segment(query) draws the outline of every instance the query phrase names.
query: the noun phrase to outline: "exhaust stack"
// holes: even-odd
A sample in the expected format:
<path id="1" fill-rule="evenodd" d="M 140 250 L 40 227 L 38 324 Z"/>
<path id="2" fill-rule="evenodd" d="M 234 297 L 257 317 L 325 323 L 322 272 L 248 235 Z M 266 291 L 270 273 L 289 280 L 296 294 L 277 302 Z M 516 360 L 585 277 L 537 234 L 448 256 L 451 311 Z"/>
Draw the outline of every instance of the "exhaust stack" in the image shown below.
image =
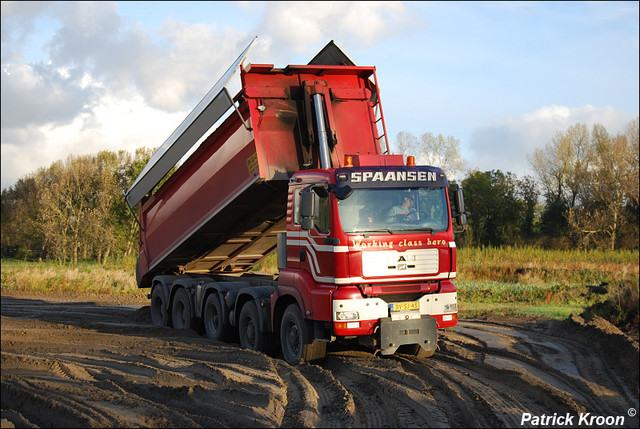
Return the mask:
<path id="1" fill-rule="evenodd" d="M 317 127 L 318 128 L 317 132 L 319 144 L 320 162 L 322 169 L 326 169 L 331 168 L 331 159 L 324 117 L 324 109 L 322 95 L 320 94 L 314 94 L 313 97 Z"/>

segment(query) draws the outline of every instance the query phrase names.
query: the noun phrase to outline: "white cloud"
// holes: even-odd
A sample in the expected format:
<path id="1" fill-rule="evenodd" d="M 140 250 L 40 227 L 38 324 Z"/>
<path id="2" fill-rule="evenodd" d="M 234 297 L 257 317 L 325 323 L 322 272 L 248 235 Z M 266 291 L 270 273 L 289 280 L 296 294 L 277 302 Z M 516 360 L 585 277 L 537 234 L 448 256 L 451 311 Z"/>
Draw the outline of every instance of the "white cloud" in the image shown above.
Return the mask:
<path id="1" fill-rule="evenodd" d="M 333 38 L 347 49 L 355 46 L 368 47 L 383 39 L 411 32 L 421 25 L 411 7 L 401 2 L 268 2 L 259 28 L 261 33 L 272 39 L 272 45 L 281 52 L 312 55 L 316 53 L 319 45 L 323 45 Z"/>
<path id="2" fill-rule="evenodd" d="M 70 154 L 96 153 L 101 150 L 134 149 L 141 146 L 159 146 L 183 120 L 187 113 L 206 93 L 256 33 L 260 36 L 248 59 L 254 62 L 290 61 L 292 53 L 313 54 L 330 39 L 343 39 L 346 45 L 369 46 L 382 38 L 410 31 L 416 26 L 413 14 L 404 4 L 393 2 L 354 3 L 332 2 L 268 2 L 260 5 L 262 16 L 257 29 L 239 30 L 227 26 L 182 22 L 168 16 L 157 30 L 119 15 L 117 2 L 2 2 L 2 188 L 10 186 L 19 178 Z M 36 44 L 44 54 L 35 56 L 25 55 L 25 48 Z M 47 34 L 46 39 L 39 39 L 39 34 Z M 41 33 L 44 24 L 48 30 Z"/>
<path id="3" fill-rule="evenodd" d="M 181 22 L 168 17 L 155 33 L 140 24 L 119 16 L 116 3 L 100 2 L 78 2 L 74 3 L 58 3 L 53 7 L 40 9 L 38 13 L 18 10 L 6 18 L 3 5 L 2 60 L 3 112 L 6 98 L 13 99 L 27 110 L 47 107 L 34 105 L 48 100 L 38 97 L 15 97 L 11 94 L 4 98 L 5 86 L 13 83 L 7 71 L 28 68 L 33 80 L 40 81 L 39 87 L 59 90 L 55 98 L 73 96 L 80 105 L 87 103 L 94 94 L 88 90 L 83 92 L 86 73 L 102 84 L 119 90 L 137 88 L 150 105 L 170 111 L 177 111 L 196 104 L 251 38 L 231 28 L 219 29 L 214 25 Z M 23 64 L 24 57 L 16 54 L 4 56 L 5 48 L 15 49 L 15 43 L 24 39 L 25 29 L 33 28 L 33 19 L 42 14 L 59 25 L 49 40 L 43 42 L 42 46 L 48 54 L 49 61 L 44 64 Z M 14 30 L 4 31 L 5 23 Z M 24 82 L 14 82 L 18 88 Z"/>
<path id="4" fill-rule="evenodd" d="M 252 28 L 232 28 L 224 16 L 203 17 L 199 23 L 184 22 L 169 16 L 157 28 L 120 15 L 117 3 L 97 2 L 2 2 L 2 188 L 9 186 L 18 178 L 67 155 L 161 145 L 255 35 L 259 36 L 247 61 L 273 63 L 279 66 L 310 58 L 332 38 L 348 53 L 361 51 L 396 38 L 415 34 L 425 22 L 415 4 L 398 2 L 236 2 L 233 22 L 243 22 L 238 17 L 250 17 Z M 470 167 L 483 170 L 496 169 L 522 174 L 530 171 L 526 156 L 549 141 L 557 131 L 565 130 L 574 123 L 601 123 L 614 133 L 636 116 L 612 108 L 548 106 L 516 118 L 507 118 L 478 127 L 467 142 L 463 141 L 463 154 Z M 435 39 L 423 39 L 425 54 Z M 388 57 L 380 57 L 380 65 L 390 62 Z M 470 116 L 461 122 L 473 123 Z M 404 110 L 408 100 L 402 100 Z"/>
<path id="5" fill-rule="evenodd" d="M 79 155 L 105 150 L 134 149 L 141 146 L 152 147 L 161 145 L 209 89 L 244 46 L 248 38 L 232 29 L 217 30 L 215 26 L 179 22 L 167 17 L 154 40 L 149 30 L 118 15 L 116 5 L 111 3 L 59 3 L 52 7 L 27 8 L 3 2 L 2 9 L 2 188 L 9 187 L 19 178 L 70 154 Z M 45 62 L 29 63 L 27 57 L 21 54 L 22 45 L 29 42 L 28 30 L 34 29 L 34 20 L 45 18 L 58 24 L 49 38 L 40 44 L 49 54 Z"/>
<path id="6" fill-rule="evenodd" d="M 472 133 L 465 157 L 470 168 L 483 171 L 497 169 L 514 173 L 521 176 L 533 173 L 527 158 L 536 148 L 542 148 L 549 143 L 555 134 L 566 130 L 572 125 L 579 123 L 585 124 L 590 128 L 595 124 L 601 124 L 612 134 L 623 131 L 625 126 L 637 115 L 619 111 L 609 106 L 598 108 L 588 105 L 576 108 L 552 105 L 543 107 L 530 114 L 524 114 L 517 118 L 506 118 L 484 126 L 478 127 Z"/>
<path id="7" fill-rule="evenodd" d="M 56 160 L 63 159 L 70 155 L 94 154 L 103 150 L 117 151 L 122 150 L 132 151 L 139 147 L 158 147 L 177 128 L 186 115 L 186 111 L 170 113 L 149 106 L 140 94 L 131 91 L 117 94 L 106 93 L 83 113 L 76 115 L 74 119 L 67 123 L 50 123 L 2 130 L 1 180 L 3 189 L 13 185 L 17 179 L 42 167 L 47 167 Z"/>
<path id="8" fill-rule="evenodd" d="M 8 64 L 2 66 L 1 121 L 2 129 L 54 122 L 66 122 L 73 119 L 94 96 L 94 89 L 89 86 L 81 87 L 75 83 L 75 79 L 70 76 L 68 70 L 64 68 L 57 68 L 50 64 L 37 64 L 32 66 L 25 64 Z"/>

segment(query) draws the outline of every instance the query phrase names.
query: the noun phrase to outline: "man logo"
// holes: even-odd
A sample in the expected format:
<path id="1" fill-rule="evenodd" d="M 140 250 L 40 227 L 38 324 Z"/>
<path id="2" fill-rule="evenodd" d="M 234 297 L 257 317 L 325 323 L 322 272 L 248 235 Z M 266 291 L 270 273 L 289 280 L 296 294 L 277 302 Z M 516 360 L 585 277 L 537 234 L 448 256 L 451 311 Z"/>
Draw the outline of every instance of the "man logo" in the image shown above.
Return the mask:
<path id="1" fill-rule="evenodd" d="M 388 262 L 388 270 L 404 271 L 416 268 L 415 263 L 416 259 L 415 255 L 399 255 L 396 260 L 396 256 L 389 257 Z"/>
<path id="2" fill-rule="evenodd" d="M 396 265 L 396 269 L 399 271 L 402 271 L 415 268 L 415 264 L 408 264 L 408 261 L 415 261 L 415 256 L 400 255 L 398 258 Z"/>

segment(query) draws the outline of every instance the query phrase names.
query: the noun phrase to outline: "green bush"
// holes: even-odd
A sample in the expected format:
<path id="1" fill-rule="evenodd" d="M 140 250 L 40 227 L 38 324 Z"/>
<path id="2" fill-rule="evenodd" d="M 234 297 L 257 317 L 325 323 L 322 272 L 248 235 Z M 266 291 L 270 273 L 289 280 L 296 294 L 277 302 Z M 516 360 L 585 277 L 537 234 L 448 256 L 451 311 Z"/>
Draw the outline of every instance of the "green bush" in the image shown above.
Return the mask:
<path id="1" fill-rule="evenodd" d="M 603 318 L 618 326 L 625 326 L 636 325 L 640 322 L 639 309 L 639 286 L 638 282 L 626 281 L 621 281 L 610 284 L 600 285 L 605 287 L 606 293 L 603 300 L 588 307 L 585 312 L 585 316 L 590 316 L 595 315 Z"/>

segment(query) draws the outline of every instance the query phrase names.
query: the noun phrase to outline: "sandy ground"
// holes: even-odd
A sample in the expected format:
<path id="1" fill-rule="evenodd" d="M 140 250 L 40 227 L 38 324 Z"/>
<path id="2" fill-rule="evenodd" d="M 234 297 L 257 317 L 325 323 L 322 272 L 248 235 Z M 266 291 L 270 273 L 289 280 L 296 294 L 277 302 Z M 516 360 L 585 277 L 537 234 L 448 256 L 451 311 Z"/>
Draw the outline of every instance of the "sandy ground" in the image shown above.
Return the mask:
<path id="1" fill-rule="evenodd" d="M 570 426 L 638 427 L 638 343 L 601 319 L 587 323 L 578 317 L 565 321 L 489 317 L 485 319 L 464 320 L 453 330 L 441 333 L 438 350 L 433 358 L 423 359 L 405 355 L 382 357 L 365 348 L 330 344 L 327 358 L 319 364 L 291 366 L 278 357 L 241 349 L 237 344 L 213 342 L 193 331 L 179 331 L 151 326 L 147 299 L 139 297 L 101 297 L 93 295 L 38 294 L 2 291 L 1 305 L 1 427 L 417 427 L 521 427 L 524 413 L 531 414 L 524 427 L 537 426 L 535 418 L 570 416 Z M 562 427 L 557 419 L 544 426 Z"/>

